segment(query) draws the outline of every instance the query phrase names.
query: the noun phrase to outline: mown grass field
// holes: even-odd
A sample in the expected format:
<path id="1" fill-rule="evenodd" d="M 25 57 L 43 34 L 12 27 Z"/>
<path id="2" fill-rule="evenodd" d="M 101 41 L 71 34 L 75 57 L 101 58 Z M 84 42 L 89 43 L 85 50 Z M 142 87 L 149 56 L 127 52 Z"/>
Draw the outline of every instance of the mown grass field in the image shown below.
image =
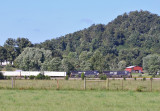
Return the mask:
<path id="1" fill-rule="evenodd" d="M 111 90 L 115 91 L 119 90 L 130 91 L 141 91 L 150 92 L 151 90 L 151 84 L 152 86 L 152 91 L 159 91 L 160 93 L 160 79 L 154 80 L 153 79 L 152 84 L 150 79 L 144 81 L 141 79 L 134 80 L 134 78 L 130 79 L 124 80 L 115 80 L 111 79 L 109 80 L 109 84 L 108 86 L 108 81 L 104 80 L 87 80 L 86 83 L 86 90 Z M 63 90 L 84 90 L 84 81 L 82 80 L 66 80 L 62 79 L 61 81 L 59 78 L 58 83 L 58 88 L 57 85 L 57 80 L 15 80 L 15 83 L 14 88 L 17 89 L 41 89 L 58 90 L 56 89 Z M 12 87 L 12 80 L 0 80 L 0 89 L 11 89 Z"/>
<path id="2" fill-rule="evenodd" d="M 77 91 L 57 90 L 2 90 L 1 88 L 0 93 L 0 111 L 159 111 L 160 107 L 160 93 L 158 92 L 142 92 L 122 91 Z"/>

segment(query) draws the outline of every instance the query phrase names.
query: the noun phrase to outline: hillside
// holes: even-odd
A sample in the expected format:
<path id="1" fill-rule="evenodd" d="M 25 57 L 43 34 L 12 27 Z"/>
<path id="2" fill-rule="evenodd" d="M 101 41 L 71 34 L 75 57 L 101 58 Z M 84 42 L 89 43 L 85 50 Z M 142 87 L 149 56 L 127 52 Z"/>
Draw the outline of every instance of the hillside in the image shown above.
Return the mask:
<path id="1" fill-rule="evenodd" d="M 106 25 L 103 24 L 93 25 L 88 28 L 51 40 L 46 40 L 45 42 L 38 44 L 34 44 L 34 48 L 43 48 L 46 50 L 52 50 L 53 62 L 48 64 L 54 64 L 58 63 L 60 65 L 54 70 L 100 70 L 98 71 L 107 70 L 123 70 L 125 66 L 132 65 L 137 65 L 142 66 L 142 58 L 149 54 L 153 54 L 156 53 L 160 54 L 160 49 L 159 51 L 160 45 L 160 16 L 151 13 L 147 11 L 135 11 L 121 15 L 120 15 L 115 19 Z M 68 68 L 64 68 L 65 65 Z M 50 70 L 47 67 L 46 70 Z M 43 65 L 45 63 L 42 63 L 42 67 Z"/>
<path id="2" fill-rule="evenodd" d="M 70 52 L 75 52 L 79 55 L 84 51 L 89 51 L 91 52 L 100 51 L 100 52 L 106 60 L 109 65 L 112 60 L 116 64 L 118 64 L 121 60 L 125 61 L 127 65 L 138 65 L 142 66 L 142 58 L 151 53 L 160 53 L 159 49 L 160 45 L 159 40 L 160 42 L 160 17 L 147 11 L 133 11 L 135 12 L 125 13 L 124 14 L 119 16 L 111 22 L 106 25 L 100 24 L 96 25 L 92 25 L 92 26 L 86 29 L 70 34 L 67 35 L 63 37 L 59 37 L 59 38 L 46 41 L 45 42 L 40 44 L 40 47 L 54 51 L 62 53 L 63 55 L 67 55 Z"/>

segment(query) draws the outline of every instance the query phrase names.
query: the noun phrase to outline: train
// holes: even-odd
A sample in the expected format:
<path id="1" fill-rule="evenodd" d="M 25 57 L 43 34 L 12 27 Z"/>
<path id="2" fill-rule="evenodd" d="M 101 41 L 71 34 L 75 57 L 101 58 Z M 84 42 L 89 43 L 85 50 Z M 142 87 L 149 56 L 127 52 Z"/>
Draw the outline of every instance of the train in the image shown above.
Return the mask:
<path id="1" fill-rule="evenodd" d="M 125 78 L 123 77 L 128 78 L 132 78 L 132 76 L 130 72 L 128 71 L 103 71 L 101 74 L 97 71 L 71 71 L 71 73 L 70 77 L 81 77 L 81 74 L 84 73 L 85 75 L 85 77 L 89 77 L 96 78 L 100 76 L 98 75 L 106 75 L 107 78 Z"/>
<path id="2" fill-rule="evenodd" d="M 106 75 L 107 78 L 123 78 L 123 77 L 127 78 L 131 78 L 132 76 L 130 72 L 128 71 L 104 71 L 101 73 L 100 73 L 97 71 L 71 71 L 69 77 L 74 78 L 80 78 L 82 73 L 84 73 L 85 77 L 92 78 L 98 78 L 100 74 L 101 75 Z M 30 75 L 36 76 L 41 73 L 42 75 L 42 72 L 45 76 L 56 77 L 66 77 L 67 73 L 68 72 L 64 72 L 48 71 L 42 71 L 44 72 L 38 71 L 0 71 L 2 72 L 4 76 L 17 77 L 32 76 Z"/>

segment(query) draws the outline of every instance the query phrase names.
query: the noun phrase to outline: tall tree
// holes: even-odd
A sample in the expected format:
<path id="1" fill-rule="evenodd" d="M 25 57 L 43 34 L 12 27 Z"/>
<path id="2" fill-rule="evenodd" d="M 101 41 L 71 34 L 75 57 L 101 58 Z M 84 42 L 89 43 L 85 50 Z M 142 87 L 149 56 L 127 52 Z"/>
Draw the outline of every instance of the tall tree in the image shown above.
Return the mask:
<path id="1" fill-rule="evenodd" d="M 7 52 L 5 48 L 1 46 L 0 47 L 0 62 L 1 66 L 3 61 L 4 62 L 7 58 L 6 59 L 7 53 Z"/>
<path id="2" fill-rule="evenodd" d="M 144 70 L 145 70 L 149 73 L 153 75 L 156 75 L 160 70 L 160 56 L 156 54 L 151 55 L 153 54 L 149 55 L 143 58 L 143 66 Z"/>

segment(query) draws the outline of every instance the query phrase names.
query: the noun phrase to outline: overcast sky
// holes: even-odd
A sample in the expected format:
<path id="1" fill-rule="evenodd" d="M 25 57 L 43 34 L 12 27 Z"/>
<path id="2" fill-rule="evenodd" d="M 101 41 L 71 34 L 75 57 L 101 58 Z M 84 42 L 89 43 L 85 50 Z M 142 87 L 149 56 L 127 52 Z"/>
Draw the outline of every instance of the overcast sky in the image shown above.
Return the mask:
<path id="1" fill-rule="evenodd" d="M 81 30 L 90 26 L 93 24 L 106 24 L 111 21 L 115 19 L 117 16 L 127 12 L 138 10 L 146 10 L 152 13 L 160 15 L 160 0 L 0 0 L 0 45 L 3 45 L 5 41 L 9 38 L 13 38 L 22 37 L 28 38 L 32 43 L 38 43 L 43 42 L 46 40 L 66 35 L 66 34 L 75 32 L 76 31 Z"/>

